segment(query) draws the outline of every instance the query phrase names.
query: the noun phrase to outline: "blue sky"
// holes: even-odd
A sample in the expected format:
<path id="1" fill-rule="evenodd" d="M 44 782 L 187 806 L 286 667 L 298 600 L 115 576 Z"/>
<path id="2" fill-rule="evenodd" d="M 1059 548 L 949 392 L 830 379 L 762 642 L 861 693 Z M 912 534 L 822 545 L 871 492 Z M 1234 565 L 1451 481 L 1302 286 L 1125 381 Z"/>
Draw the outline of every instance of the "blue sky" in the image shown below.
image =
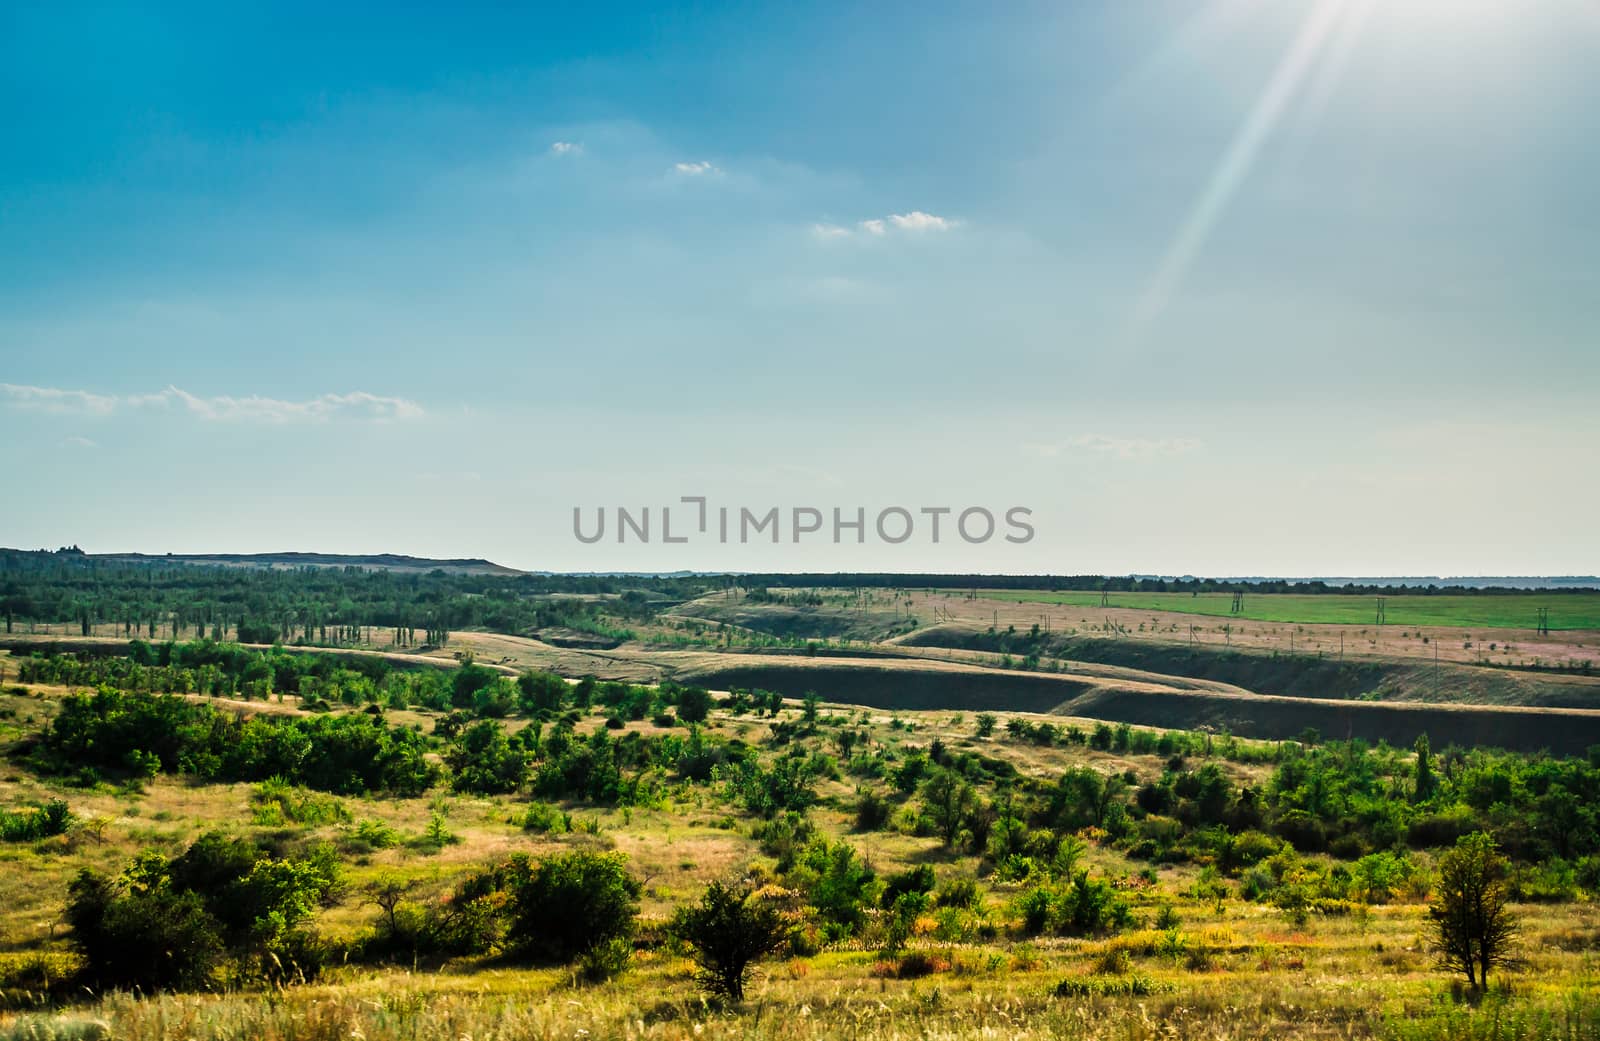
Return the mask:
<path id="1" fill-rule="evenodd" d="M 681 9 L 184 5 L 71 10 L 13 4 L 0 18 L 0 418 L 13 490 L 0 544 L 162 552 L 300 550 L 479 555 L 534 569 L 755 568 L 1327 574 L 1600 572 L 1594 463 L 1600 444 L 1600 134 L 1600 11 L 1578 0 L 1509 5 L 1491 0 L 1155 0 L 1055 5 L 698 5 Z M 739 507 L 1029 506 L 1038 535 L 1028 544 L 907 544 L 583 545 L 571 536 L 572 509 L 672 504 L 685 494 Z"/>

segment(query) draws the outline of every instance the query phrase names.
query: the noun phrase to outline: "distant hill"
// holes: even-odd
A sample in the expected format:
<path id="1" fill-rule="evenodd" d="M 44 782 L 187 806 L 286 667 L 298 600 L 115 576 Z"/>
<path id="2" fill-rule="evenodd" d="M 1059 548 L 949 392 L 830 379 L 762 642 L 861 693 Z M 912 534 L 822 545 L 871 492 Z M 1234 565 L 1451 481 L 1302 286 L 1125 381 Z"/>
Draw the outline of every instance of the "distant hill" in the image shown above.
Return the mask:
<path id="1" fill-rule="evenodd" d="M 396 554 L 334 554 L 309 552 L 178 554 L 118 553 L 85 553 L 74 546 L 54 552 L 0 549 L 0 556 L 21 558 L 80 559 L 87 563 L 98 561 L 134 564 L 176 564 L 281 569 L 312 567 L 325 568 L 359 568 L 369 570 L 424 573 L 440 569 L 446 573 L 517 576 L 525 572 L 480 558 L 430 558 Z"/>

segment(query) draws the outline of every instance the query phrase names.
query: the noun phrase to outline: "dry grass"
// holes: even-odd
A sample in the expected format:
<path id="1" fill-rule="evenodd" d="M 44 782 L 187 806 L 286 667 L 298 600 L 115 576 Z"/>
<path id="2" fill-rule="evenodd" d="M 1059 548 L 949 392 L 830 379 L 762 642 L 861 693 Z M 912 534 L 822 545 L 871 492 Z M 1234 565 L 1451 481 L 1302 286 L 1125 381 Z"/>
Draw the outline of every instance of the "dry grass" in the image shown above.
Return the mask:
<path id="1" fill-rule="evenodd" d="M 716 1010 L 699 999 L 689 962 L 662 950 L 641 950 L 626 976 L 601 986 L 579 986 L 565 970 L 526 970 L 463 962 L 434 973 L 344 968 L 318 984 L 277 992 L 92 999 L 56 1017 L 0 1013 L 0 1038 L 82 1037 L 381 1041 L 428 1038 L 812 1038 L 1347 1038 L 1395 1035 L 1409 1012 L 1422 1018 L 1408 1037 L 1597 1037 L 1593 1020 L 1561 1019 L 1568 1007 L 1600 1005 L 1600 910 L 1589 904 L 1522 907 L 1524 968 L 1512 976 L 1515 1032 L 1486 1033 L 1490 1010 L 1459 1009 L 1422 943 L 1424 907 L 1400 902 L 1296 927 L 1275 909 L 1228 898 L 1222 907 L 1185 897 L 1199 870 L 1190 865 L 1161 867 L 1154 888 L 1135 882 L 1144 865 L 1095 846 L 1087 858 L 1095 870 L 1125 881 L 1137 916 L 1150 923 L 1161 904 L 1171 903 L 1180 919 L 1176 932 L 1145 928 L 1104 940 L 998 938 L 988 944 L 940 943 L 925 924 L 911 943 L 936 969 L 914 980 L 874 968 L 882 955 L 858 944 L 805 959 L 769 961 L 741 1011 Z M 353 936 L 371 925 L 377 912 L 363 901 L 362 887 L 382 873 L 414 878 L 419 899 L 437 896 L 473 866 L 515 850 L 535 853 L 578 845 L 610 845 L 624 852 L 646 885 L 642 914 L 659 922 L 709 882 L 766 863 L 743 814 L 728 828 L 729 809 L 711 788 L 690 788 L 653 809 L 568 808 L 599 823 L 600 835 L 531 836 L 512 821 L 526 801 L 511 797 L 344 798 L 351 819 L 381 821 L 407 837 L 419 836 L 440 811 L 459 841 L 433 853 L 407 844 L 352 857 L 344 896 L 317 924 L 330 935 Z M 196 785 L 164 777 L 137 790 L 65 788 L 10 767 L 0 774 L 0 806 L 64 796 L 78 816 L 108 818 L 101 842 L 82 832 L 45 842 L 0 847 L 0 969 L 67 950 L 58 921 L 67 880 L 83 865 L 113 871 L 143 847 L 175 852 L 206 828 L 219 827 L 291 844 L 346 840 L 351 825 L 267 826 L 254 823 L 248 785 Z M 904 748 L 941 740 L 1012 760 L 1027 773 L 1046 778 L 1073 764 L 1155 777 L 1160 758 L 974 740 L 972 714 L 847 710 L 880 743 Z M 813 812 L 819 828 L 855 843 L 881 872 L 931 862 L 941 880 L 972 871 L 971 859 L 956 860 L 930 838 L 894 831 L 849 835 L 854 778 L 825 788 L 835 798 Z M 1127 996 L 1052 996 L 1063 979 L 1114 979 Z M 719 732 L 759 743 L 771 721 L 714 719 Z M 44 717 L 54 694 L 0 696 L 0 705 Z M 1003 924 L 1016 887 L 985 884 L 990 918 Z M 1241 782 L 1260 781 L 1260 768 L 1227 764 Z"/>

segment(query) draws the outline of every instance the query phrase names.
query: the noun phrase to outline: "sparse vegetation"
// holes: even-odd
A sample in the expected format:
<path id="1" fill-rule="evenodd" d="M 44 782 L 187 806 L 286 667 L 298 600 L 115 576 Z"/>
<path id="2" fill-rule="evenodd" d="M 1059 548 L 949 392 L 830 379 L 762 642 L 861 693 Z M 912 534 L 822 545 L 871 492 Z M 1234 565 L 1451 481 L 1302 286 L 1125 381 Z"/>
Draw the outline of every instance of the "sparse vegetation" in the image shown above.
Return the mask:
<path id="1" fill-rule="evenodd" d="M 1278 743 L 1016 712 L 842 711 L 825 690 L 789 701 L 754 682 L 715 698 L 698 685 L 566 679 L 538 669 L 496 667 L 466 653 L 457 668 L 371 669 L 348 654 L 331 670 L 311 651 L 248 649 L 210 642 L 30 657 L 28 689 L 0 693 L 15 776 L 0 783 L 5 852 L 30 882 L 0 923 L 19 960 L 0 955 L 0 998 L 10 1005 L 75 1004 L 137 1038 L 147 1011 L 189 1001 L 257 1036 L 313 1036 L 310 1018 L 364 987 L 382 990 L 394 1020 L 353 1008 L 343 1023 L 373 1039 L 423 1029 L 452 1007 L 451 1029 L 492 1033 L 509 1023 L 488 994 L 513 986 L 548 1029 L 619 1033 L 642 1016 L 646 1031 L 674 1037 L 721 1015 L 744 1030 L 791 1038 L 904 1030 L 939 994 L 937 1016 L 1022 1037 L 1057 1035 L 1086 1003 L 1102 1018 L 1070 1027 L 1087 1038 L 1136 1031 L 1140 1005 L 1202 1034 L 1295 1036 L 1336 1014 L 1349 1036 L 1472 1036 L 1492 1005 L 1530 1037 L 1568 1016 L 1565 993 L 1592 994 L 1593 894 L 1600 889 L 1600 761 L 1430 745 L 1329 741 L 1312 732 Z M 1514 919 L 1485 964 L 1474 932 L 1470 975 L 1444 928 L 1466 853 L 1492 836 L 1490 904 Z M 83 986 L 179 990 L 180 998 L 83 999 Z M 389 1003 L 411 971 L 429 974 L 408 1010 Z M 278 1005 L 252 1005 L 254 988 L 284 988 Z M 1480 1004 L 1453 1006 L 1450 972 Z M 65 908 L 67 930 L 32 927 Z M 132 960 L 116 952 L 147 947 L 162 956 Z M 1431 936 L 1442 972 L 1416 938 Z"/>

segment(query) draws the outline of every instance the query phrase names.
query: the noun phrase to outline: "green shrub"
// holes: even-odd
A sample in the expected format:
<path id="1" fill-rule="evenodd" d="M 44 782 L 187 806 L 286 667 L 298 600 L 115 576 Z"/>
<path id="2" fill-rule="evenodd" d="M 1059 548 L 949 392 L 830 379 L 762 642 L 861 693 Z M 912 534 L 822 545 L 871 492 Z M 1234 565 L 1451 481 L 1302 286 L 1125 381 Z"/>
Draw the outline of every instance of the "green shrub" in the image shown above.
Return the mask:
<path id="1" fill-rule="evenodd" d="M 15 842 L 32 841 L 66 833 L 74 819 L 65 800 L 52 800 L 37 808 L 26 811 L 0 811 L 0 840 Z"/>
<path id="2" fill-rule="evenodd" d="M 633 937 L 641 885 L 627 873 L 626 857 L 618 853 L 596 853 L 583 851 L 556 855 L 534 865 L 526 863 L 512 875 L 507 940 L 514 950 L 537 961 L 566 963 L 600 945 Z"/>
<path id="3" fill-rule="evenodd" d="M 535 802 L 529 805 L 522 815 L 521 824 L 524 830 L 539 833 L 564 833 L 572 831 L 572 816 L 547 803 Z"/>
<path id="4" fill-rule="evenodd" d="M 975 909 L 981 905 L 981 893 L 975 879 L 968 877 L 958 877 L 948 881 L 937 889 L 934 899 L 935 906 L 943 908 L 952 908 Z"/>
<path id="5" fill-rule="evenodd" d="M 515 792 L 527 779 L 529 767 L 528 756 L 521 744 L 513 745 L 503 727 L 494 721 L 485 719 L 466 727 L 456 738 L 446 756 L 446 761 L 452 772 L 452 787 L 458 791 L 491 794 Z"/>
<path id="6" fill-rule="evenodd" d="M 279 776 L 259 783 L 251 793 L 252 813 L 255 824 L 269 827 L 292 823 L 310 827 L 348 821 L 350 817 L 349 811 L 339 799 L 297 788 Z"/>
<path id="7" fill-rule="evenodd" d="M 794 875 L 823 920 L 830 938 L 843 938 L 854 933 L 864 921 L 866 909 L 873 904 L 880 884 L 875 872 L 860 858 L 854 848 L 843 842 L 831 844 L 824 839 L 818 839 L 806 848 Z"/>
<path id="8" fill-rule="evenodd" d="M 217 967 L 230 958 L 244 974 L 280 980 L 309 978 L 318 972 L 327 953 L 302 925 L 337 884 L 336 865 L 324 853 L 302 860 L 268 858 L 246 840 L 210 833 L 201 836 L 182 855 L 170 861 L 156 853 L 141 854 L 117 879 L 82 870 L 69 887 L 66 915 L 73 945 L 85 959 L 85 977 L 98 986 L 137 987 L 149 990 L 206 987 Z"/>
<path id="9" fill-rule="evenodd" d="M 855 808 L 855 830 L 859 832 L 870 832 L 882 830 L 888 823 L 893 811 L 893 806 L 886 798 L 869 788 L 863 788 L 858 796 Z"/>
<path id="10" fill-rule="evenodd" d="M 691 948 L 700 967 L 699 980 L 708 992 L 737 1001 L 742 1000 L 750 967 L 755 961 L 777 949 L 784 940 L 783 922 L 775 909 L 753 901 L 749 890 L 714 882 L 707 889 L 696 906 L 679 909 L 672 925 L 673 933 Z"/>
<path id="11" fill-rule="evenodd" d="M 373 850 L 393 848 L 402 844 L 402 837 L 398 831 L 384 822 L 370 819 L 362 819 L 355 824 L 344 840 L 346 848 L 352 852 L 369 852 Z"/>

